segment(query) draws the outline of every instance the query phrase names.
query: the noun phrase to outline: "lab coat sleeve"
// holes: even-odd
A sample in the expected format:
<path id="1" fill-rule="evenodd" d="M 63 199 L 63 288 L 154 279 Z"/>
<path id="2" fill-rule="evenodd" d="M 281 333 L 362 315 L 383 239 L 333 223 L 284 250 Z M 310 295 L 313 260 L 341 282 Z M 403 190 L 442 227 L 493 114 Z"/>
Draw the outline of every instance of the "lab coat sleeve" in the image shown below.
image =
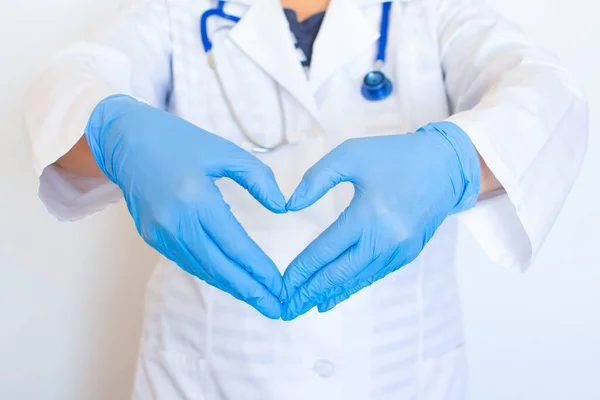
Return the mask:
<path id="1" fill-rule="evenodd" d="M 171 84 L 170 61 L 170 35 L 165 0 L 139 0 L 131 7 L 123 11 L 104 28 L 96 31 L 87 39 L 73 45 L 59 53 L 51 62 L 34 80 L 27 94 L 24 109 L 25 126 L 30 136 L 36 171 L 39 181 L 39 196 L 49 212 L 62 220 L 77 220 L 100 210 L 110 203 L 121 200 L 121 191 L 106 179 L 77 176 L 55 165 L 56 161 L 70 150 L 82 136 L 90 114 L 99 101 L 112 94 L 120 93 L 132 95 L 157 107 L 164 108 Z"/>
<path id="2" fill-rule="evenodd" d="M 497 264 L 520 271 L 528 268 L 550 230 L 561 209 L 578 173 L 587 147 L 588 129 L 587 104 L 581 91 L 571 75 L 561 67 L 553 56 L 530 42 L 519 29 L 484 4 L 469 0 L 442 0 L 437 3 L 437 29 L 440 53 L 448 95 L 453 114 L 448 120 L 455 123 L 467 133 L 485 162 L 503 186 L 504 193 L 481 200 L 475 208 L 458 216 L 490 259 Z"/>

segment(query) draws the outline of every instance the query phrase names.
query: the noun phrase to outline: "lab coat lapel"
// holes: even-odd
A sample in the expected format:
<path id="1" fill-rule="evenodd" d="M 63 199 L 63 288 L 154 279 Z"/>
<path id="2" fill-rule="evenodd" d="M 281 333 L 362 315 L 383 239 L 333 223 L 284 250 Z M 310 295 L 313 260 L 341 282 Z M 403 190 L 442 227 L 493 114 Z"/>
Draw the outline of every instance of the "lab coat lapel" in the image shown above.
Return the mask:
<path id="1" fill-rule="evenodd" d="M 279 0 L 256 0 L 247 12 L 230 33 L 230 38 L 252 59 L 286 90 L 298 100 L 316 120 L 320 122 L 320 117 L 315 100 L 298 57 L 285 15 L 280 4 Z"/>
<path id="2" fill-rule="evenodd" d="M 335 0 L 331 1 L 313 48 L 313 52 L 310 70 L 310 87 L 314 94 L 331 75 L 379 38 L 378 25 L 374 26 L 366 19 L 360 7 L 365 1 Z M 380 3 L 379 0 L 372 3 Z"/>

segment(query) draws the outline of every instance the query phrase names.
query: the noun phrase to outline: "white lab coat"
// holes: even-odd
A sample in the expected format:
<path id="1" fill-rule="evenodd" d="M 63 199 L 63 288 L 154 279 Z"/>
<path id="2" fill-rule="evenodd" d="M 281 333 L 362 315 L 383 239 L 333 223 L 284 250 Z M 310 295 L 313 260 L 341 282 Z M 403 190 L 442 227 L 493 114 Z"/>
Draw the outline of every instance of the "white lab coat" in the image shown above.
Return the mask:
<path id="1" fill-rule="evenodd" d="M 349 137 L 407 133 L 429 122 L 448 119 L 463 127 L 506 191 L 479 202 L 475 209 L 447 219 L 416 261 L 360 292 L 328 313 L 311 312 L 291 322 L 267 320 L 246 304 L 203 283 L 163 258 L 149 281 L 145 319 L 134 394 L 134 399 L 377 400 L 441 400 L 465 398 L 464 342 L 454 266 L 457 231 L 466 226 L 491 260 L 510 269 L 525 270 L 539 249 L 572 186 L 587 146 L 587 104 L 571 76 L 549 55 L 532 44 L 520 31 L 486 6 L 467 0 L 395 0 L 392 8 L 387 59 L 384 70 L 394 83 L 394 94 L 384 102 L 366 102 L 360 95 L 361 80 L 374 63 L 381 12 L 381 0 L 332 0 L 318 36 L 308 77 L 300 65 L 279 0 L 238 0 L 227 5 L 228 12 L 244 17 L 233 29 L 211 35 L 226 89 L 242 122 L 264 143 L 276 143 L 281 131 L 276 88 L 281 88 L 287 129 L 298 144 L 260 157 L 272 168 L 284 193 L 289 196 L 305 171 L 326 152 Z M 127 93 L 169 110 L 207 130 L 239 143 L 243 140 L 224 102 L 201 45 L 198 26 L 201 13 L 217 2 L 205 0 L 146 0 L 126 12 L 95 35 L 61 53 L 33 84 L 25 112 L 40 180 L 39 195 L 50 212 L 62 219 L 77 220 L 121 199 L 119 189 L 104 180 L 76 177 L 52 164 L 79 140 L 90 112 L 98 101 L 112 93 Z M 218 182 L 236 217 L 283 271 L 292 258 L 334 219 L 351 198 L 351 187 L 339 186 L 316 205 L 300 213 L 274 215 L 261 208 L 244 190 L 227 180 Z M 210 33 L 224 22 L 211 20 Z"/>

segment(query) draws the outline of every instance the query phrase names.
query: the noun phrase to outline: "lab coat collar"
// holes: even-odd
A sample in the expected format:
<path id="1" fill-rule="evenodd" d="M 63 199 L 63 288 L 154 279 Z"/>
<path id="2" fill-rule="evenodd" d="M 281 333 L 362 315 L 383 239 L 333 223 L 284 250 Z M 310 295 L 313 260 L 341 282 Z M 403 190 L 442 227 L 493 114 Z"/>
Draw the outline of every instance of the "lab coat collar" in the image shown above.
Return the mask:
<path id="1" fill-rule="evenodd" d="M 349 61 L 358 55 L 379 38 L 379 30 L 367 21 L 360 7 L 354 2 L 346 0 L 331 0 L 329 7 L 318 35 L 314 44 L 310 73 L 310 86 L 313 93 L 317 92 L 321 85 L 339 69 Z"/>
<path id="2" fill-rule="evenodd" d="M 298 58 L 287 20 L 280 4 L 279 0 L 256 0 L 243 17 L 230 32 L 230 38 L 252 59 L 286 90 L 299 101 L 318 122 L 322 123 L 315 99 L 309 85 L 303 68 Z"/>
<path id="3" fill-rule="evenodd" d="M 383 2 L 388 1 L 390 0 L 346 0 L 347 3 L 353 3 L 354 5 L 361 6 L 366 6 L 378 4 L 380 4 Z M 228 0 L 228 2 L 247 5 L 248 6 L 250 6 L 262 0 Z M 405 3 L 413 0 L 398 0 L 403 3 Z"/>
<path id="4" fill-rule="evenodd" d="M 315 92 L 340 68 L 379 38 L 378 26 L 368 23 L 361 8 L 368 5 L 380 4 L 385 0 L 332 0 L 326 14 L 313 48 L 312 63 L 310 69 L 310 80 L 307 79 L 297 55 L 293 40 L 289 32 L 289 26 L 279 0 L 236 0 L 235 2 L 251 5 L 243 17 L 230 32 L 230 38 L 252 59 L 299 102 L 322 126 L 322 119 L 315 100 Z"/>

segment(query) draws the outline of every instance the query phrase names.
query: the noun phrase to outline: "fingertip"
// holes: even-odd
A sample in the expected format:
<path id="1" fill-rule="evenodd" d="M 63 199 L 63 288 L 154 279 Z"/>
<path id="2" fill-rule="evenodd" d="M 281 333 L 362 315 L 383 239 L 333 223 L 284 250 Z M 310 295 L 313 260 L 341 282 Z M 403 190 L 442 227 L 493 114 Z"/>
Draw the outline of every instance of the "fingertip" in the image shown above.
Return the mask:
<path id="1" fill-rule="evenodd" d="M 280 306 L 280 296 L 284 289 L 283 279 L 275 263 L 265 254 L 261 250 L 254 262 L 246 265 L 239 265 L 243 268 L 261 285 L 261 291 L 263 298 L 269 299 L 269 304 L 277 303 Z"/>
<path id="2" fill-rule="evenodd" d="M 282 305 L 280 301 L 273 296 L 268 296 L 257 299 L 256 303 L 252 305 L 262 314 L 268 318 L 276 320 L 282 318 Z"/>
<path id="3" fill-rule="evenodd" d="M 289 300 L 282 301 L 282 320 L 287 321 L 291 321 L 303 314 L 302 309 L 302 302 L 298 300 L 298 295 L 292 295 L 290 292 Z"/>
<path id="4" fill-rule="evenodd" d="M 287 213 L 286 205 L 288 205 L 284 196 L 281 192 L 278 186 L 275 182 L 271 182 L 273 183 L 267 184 L 268 189 L 265 195 L 261 197 L 261 203 L 268 209 L 272 212 L 279 214 Z"/>
<path id="5" fill-rule="evenodd" d="M 296 212 L 300 211 L 305 208 L 306 208 L 306 204 L 302 204 L 298 201 L 291 199 L 290 200 L 286 206 L 286 212 Z"/>
<path id="6" fill-rule="evenodd" d="M 285 284 L 285 280 L 283 280 L 283 282 L 279 296 L 279 299 L 281 303 L 287 303 L 290 297 L 288 293 L 287 285 Z"/>
<path id="7" fill-rule="evenodd" d="M 272 320 L 277 320 L 281 319 L 281 311 L 277 312 L 275 311 L 270 312 L 265 314 L 262 315 L 264 315 L 268 318 Z"/>
<path id="8" fill-rule="evenodd" d="M 282 319 L 289 321 L 297 318 L 302 315 L 306 314 L 308 312 L 316 305 L 316 301 L 313 300 L 311 296 L 308 295 L 305 287 L 303 287 L 294 294 L 289 301 L 282 304 Z"/>
<path id="9" fill-rule="evenodd" d="M 288 201 L 286 206 L 287 210 L 292 212 L 299 211 L 308 207 L 319 201 L 329 190 L 338 184 L 341 180 L 340 176 L 331 177 L 326 175 L 314 173 L 310 174 L 307 173 Z"/>
<path id="10" fill-rule="evenodd" d="M 270 210 L 275 213 L 279 214 L 283 214 L 287 212 L 287 203 L 283 194 L 279 192 L 278 194 L 271 198 L 270 205 L 271 205 Z"/>
<path id="11" fill-rule="evenodd" d="M 283 214 L 287 212 L 286 203 L 284 198 L 278 199 L 274 199 L 270 197 L 260 197 L 256 199 L 267 209 L 272 212 L 276 214 Z"/>
<path id="12" fill-rule="evenodd" d="M 282 320 L 285 321 L 291 321 L 297 318 L 298 316 L 297 314 L 293 313 L 292 312 L 289 308 L 287 304 L 284 304 L 283 307 L 283 311 L 281 317 Z"/>
<path id="13" fill-rule="evenodd" d="M 285 293 L 283 280 L 281 274 L 273 262 L 272 267 L 273 271 L 272 274 L 272 278 L 270 281 L 270 286 L 266 288 L 271 294 L 278 304 L 281 304 L 281 295 L 284 291 Z"/>
<path id="14" fill-rule="evenodd" d="M 310 186 L 306 176 L 304 176 L 301 181 L 292 194 L 286 205 L 287 211 L 299 211 L 307 206 L 306 197 L 308 191 Z"/>
<path id="15" fill-rule="evenodd" d="M 331 300 L 327 301 L 328 302 L 318 304 L 317 307 L 319 313 L 324 313 L 329 311 L 335 307 L 336 305 L 335 301 Z"/>
<path id="16" fill-rule="evenodd" d="M 292 262 L 287 268 L 283 275 L 283 284 L 281 300 L 282 302 L 287 303 L 290 301 L 297 291 L 298 286 L 306 280 L 302 278 L 302 275 L 298 275 L 296 271 L 297 267 L 294 267 L 295 263 L 296 262 Z"/>
<path id="17" fill-rule="evenodd" d="M 287 212 L 286 206 L 287 202 L 279 187 L 271 170 L 267 166 L 266 169 L 240 176 L 232 175 L 232 178 L 248 190 L 251 195 L 266 208 L 272 212 L 279 214 Z"/>
<path id="18" fill-rule="evenodd" d="M 295 212 L 300 211 L 308 207 L 317 201 L 307 197 L 305 193 L 300 195 L 293 195 L 290 199 L 286 205 L 286 212 Z"/>

